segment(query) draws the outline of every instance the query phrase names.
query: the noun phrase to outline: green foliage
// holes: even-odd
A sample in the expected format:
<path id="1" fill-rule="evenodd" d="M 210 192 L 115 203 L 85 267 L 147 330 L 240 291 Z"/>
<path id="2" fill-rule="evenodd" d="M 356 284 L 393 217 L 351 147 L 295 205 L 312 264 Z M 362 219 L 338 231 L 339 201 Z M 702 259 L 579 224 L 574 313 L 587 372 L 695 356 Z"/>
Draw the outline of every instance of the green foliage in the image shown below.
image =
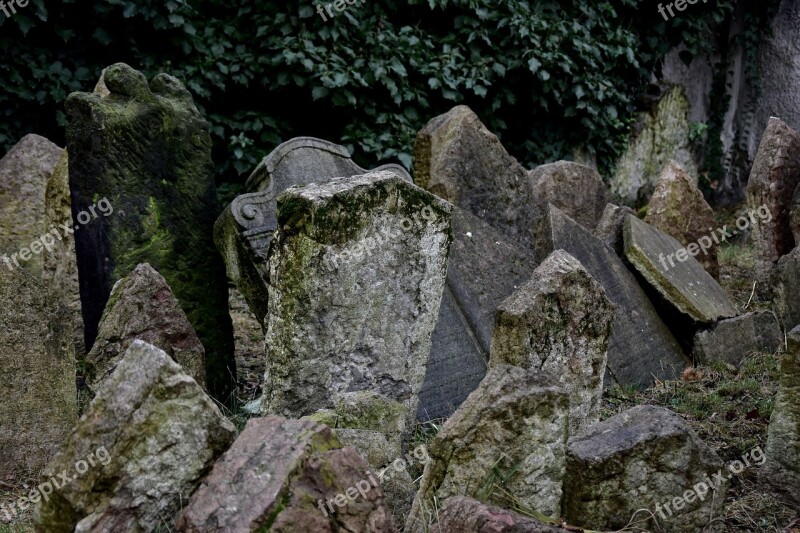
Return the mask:
<path id="1" fill-rule="evenodd" d="M 345 144 L 363 165 L 372 166 L 379 160 L 398 160 L 410 167 L 415 132 L 434 116 L 462 103 L 471 106 L 517 158 L 530 165 L 569 156 L 573 148 L 583 146 L 607 167 L 623 147 L 638 99 L 658 62 L 673 45 L 685 43 L 684 60 L 713 47 L 720 26 L 732 12 L 732 0 L 694 5 L 692 11 L 665 23 L 654 7 L 632 0 L 506 0 L 372 0 L 350 6 L 326 22 L 317 14 L 315 2 L 250 2 L 239 5 L 219 0 L 98 0 L 94 2 L 35 0 L 8 20 L 0 15 L 0 51 L 4 57 L 0 70 L 5 90 L 0 96 L 0 145 L 8 147 L 31 130 L 62 142 L 65 119 L 62 106 L 65 96 L 75 90 L 91 90 L 103 67 L 122 60 L 151 77 L 163 70 L 184 80 L 212 125 L 216 161 L 226 181 L 239 182 L 277 143 L 297 135 L 315 135 Z"/>

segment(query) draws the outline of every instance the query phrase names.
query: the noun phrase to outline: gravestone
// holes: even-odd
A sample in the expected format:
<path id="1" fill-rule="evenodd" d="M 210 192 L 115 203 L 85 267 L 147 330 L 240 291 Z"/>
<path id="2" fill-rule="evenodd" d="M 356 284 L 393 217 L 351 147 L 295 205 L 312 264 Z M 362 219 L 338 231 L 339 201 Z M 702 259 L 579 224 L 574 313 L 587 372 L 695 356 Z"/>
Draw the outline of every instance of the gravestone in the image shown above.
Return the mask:
<path id="1" fill-rule="evenodd" d="M 100 319 L 114 283 L 131 272 L 139 263 L 148 262 L 166 279 L 206 349 L 207 381 L 210 390 L 217 398 L 228 399 L 235 379 L 232 328 L 227 306 L 228 295 L 223 262 L 213 244 L 212 229 L 218 211 L 208 122 L 198 112 L 191 95 L 180 81 L 166 74 L 158 74 L 149 84 L 143 74 L 120 62 L 105 69 L 103 81 L 110 94 L 73 93 L 66 100 L 70 185 L 74 215 L 87 209 L 100 197 L 106 197 L 116 213 L 75 230 L 75 235 L 87 347 L 94 343 Z"/>
<path id="2" fill-rule="evenodd" d="M 771 311 L 756 311 L 733 318 L 719 321 L 706 330 L 699 331 L 695 336 L 693 352 L 697 361 L 701 364 L 707 364 L 713 361 L 723 362 L 739 366 L 745 357 L 755 352 L 773 354 L 783 343 L 783 333 L 775 314 Z"/>
<path id="3" fill-rule="evenodd" d="M 691 363 L 683 353 L 679 345 L 632 274 L 608 246 L 550 204 L 535 228 L 537 239 L 537 255 L 544 257 L 561 248 L 581 262 L 586 271 L 602 285 L 608 298 L 616 307 L 614 331 L 609 347 L 607 369 L 609 374 L 604 381 L 607 386 L 613 383 L 643 388 L 652 385 L 654 379 L 674 379 Z"/>
<path id="4" fill-rule="evenodd" d="M 414 416 L 431 348 L 431 334 L 434 329 L 445 282 L 448 250 L 451 242 L 450 205 L 388 171 L 288 189 L 278 200 L 278 228 L 269 261 L 269 307 L 266 339 L 267 363 L 262 412 L 297 418 L 331 406 L 337 394 L 368 389 L 404 404 Z"/>
<path id="5" fill-rule="evenodd" d="M 774 308 L 783 325 L 784 329 L 788 331 L 800 323 L 800 299 L 798 295 L 800 291 L 800 245 L 791 252 L 780 259 L 774 272 L 771 281 L 772 291 L 774 295 Z"/>
<path id="6" fill-rule="evenodd" d="M 620 257 L 624 257 L 624 245 L 623 228 L 626 215 L 635 213 L 632 209 L 626 206 L 618 206 L 612 203 L 607 204 L 599 222 L 593 233 Z"/>

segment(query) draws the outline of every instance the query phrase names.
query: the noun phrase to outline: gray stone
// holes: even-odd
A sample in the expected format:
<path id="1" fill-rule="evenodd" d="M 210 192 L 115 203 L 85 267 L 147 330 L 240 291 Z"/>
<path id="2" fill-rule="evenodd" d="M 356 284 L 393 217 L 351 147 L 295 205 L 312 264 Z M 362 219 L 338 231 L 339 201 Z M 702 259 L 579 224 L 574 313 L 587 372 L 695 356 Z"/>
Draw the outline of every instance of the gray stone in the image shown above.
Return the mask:
<path id="1" fill-rule="evenodd" d="M 605 207 L 613 198 L 608 187 L 603 181 L 597 170 L 588 166 L 566 161 L 553 163 L 539 166 L 529 172 L 528 179 L 530 190 L 530 197 L 533 201 L 544 204 L 550 203 L 561 210 L 586 228 L 591 230 L 595 228 L 602 216 Z"/>
<path id="2" fill-rule="evenodd" d="M 434 497 L 441 501 L 451 496 L 464 495 L 491 503 L 500 497 L 493 489 L 498 476 L 504 476 L 503 488 L 527 508 L 554 518 L 559 517 L 568 421 L 569 400 L 565 391 L 554 384 L 556 378 L 540 372 L 507 365 L 498 365 L 491 368 L 477 390 L 472 393 L 429 444 L 430 461 L 426 465 L 421 484 L 406 525 L 406 531 L 424 531 L 436 513 Z"/>
<path id="3" fill-rule="evenodd" d="M 757 269 L 762 276 L 768 275 L 777 261 L 796 247 L 789 220 L 794 192 L 800 182 L 800 135 L 779 119 L 772 117 L 769 121 L 761 141 L 751 172 L 747 187 L 747 196 L 748 210 L 755 212 L 765 208 L 770 217 L 753 217 L 752 238 L 756 248 Z"/>
<path id="4" fill-rule="evenodd" d="M 76 369 L 69 312 L 32 275 L 20 270 L 9 271 L 5 266 L 0 266 L 0 366 L 4 376 L 0 385 L 0 480 L 26 480 L 38 475 L 66 438 L 78 417 L 75 378 Z"/>
<path id="5" fill-rule="evenodd" d="M 150 263 L 166 279 L 206 349 L 207 384 L 217 398 L 228 400 L 235 381 L 235 366 L 231 320 L 227 308 L 228 296 L 224 265 L 213 244 L 213 224 L 219 210 L 215 189 L 209 124 L 198 111 L 188 90 L 174 77 L 161 73 L 148 82 L 142 73 L 120 63 L 106 68 L 103 78 L 109 94 L 73 93 L 66 100 L 70 185 L 74 213 L 89 212 L 101 196 L 113 207 L 113 212 L 80 227 L 75 234 L 81 296 L 88 349 L 94 342 L 102 314 L 114 284 L 141 263 Z"/>
<path id="6" fill-rule="evenodd" d="M 617 529 L 627 527 L 636 512 L 637 527 L 654 530 L 656 524 L 664 531 L 694 533 L 700 531 L 715 518 L 722 516 L 728 485 L 727 477 L 712 491 L 706 481 L 725 465 L 716 453 L 697 437 L 679 415 L 660 407 L 641 405 L 633 408 L 602 422 L 569 440 L 564 488 L 564 516 L 570 524 L 597 529 Z M 665 507 L 701 482 L 707 486 L 704 500 L 686 501 L 684 509 Z"/>
<path id="7" fill-rule="evenodd" d="M 354 448 L 369 465 L 374 468 L 381 468 L 389 464 L 402 455 L 402 450 L 398 442 L 392 442 L 382 433 L 378 431 L 363 429 L 337 428 L 332 430 L 339 441 L 346 446 Z"/>
<path id="8" fill-rule="evenodd" d="M 790 225 L 796 246 L 800 246 L 800 185 L 798 185 L 793 197 L 791 210 L 790 211 Z"/>
<path id="9" fill-rule="evenodd" d="M 470 108 L 462 105 L 453 108 L 447 113 L 434 118 L 418 133 L 414 150 L 414 181 L 423 188 L 484 220 L 513 239 L 524 242 L 530 242 L 529 228 L 533 211 L 529 196 L 527 172 L 504 148 L 496 136 L 489 131 Z"/>
<path id="10" fill-rule="evenodd" d="M 346 148 L 323 140 L 310 137 L 298 137 L 290 140 L 275 148 L 257 167 L 246 182 L 249 193 L 237 197 L 225 210 L 215 224 L 214 237 L 217 247 L 225 259 L 229 279 L 238 287 L 259 321 L 263 324 L 267 313 L 267 261 L 269 245 L 276 229 L 277 196 L 290 187 L 325 183 L 337 178 L 361 175 L 369 172 L 355 164 Z M 412 182 L 408 172 L 399 165 L 391 164 L 382 166 L 370 172 L 388 171 L 407 181 Z"/>
<path id="11" fill-rule="evenodd" d="M 448 250 L 452 239 L 449 204 L 390 173 L 382 172 L 289 189 L 279 199 L 277 232 L 269 263 L 269 320 L 266 337 L 267 355 L 263 413 L 299 417 L 333 405 L 334 398 L 340 393 L 364 390 L 374 391 L 406 405 L 412 417 L 417 411 L 418 395 L 422 386 L 446 276 Z"/>
<path id="12" fill-rule="evenodd" d="M 615 307 L 608 299 L 602 286 L 590 276 L 577 260 L 562 250 L 556 250 L 535 270 L 531 280 L 505 300 L 497 310 L 490 365 L 505 364 L 545 371 L 556 377 L 570 397 L 569 421 L 571 434 L 598 422 L 609 343 L 614 327 Z"/>
<path id="13" fill-rule="evenodd" d="M 700 324 L 709 324 L 721 319 L 733 317 L 739 313 L 725 291 L 691 255 L 693 248 L 697 253 L 702 249 L 697 245 L 690 245 L 685 250 L 679 241 L 632 215 L 628 215 L 624 226 L 625 256 L 637 271 L 660 295 L 671 306 L 679 313 Z"/>
<path id="14" fill-rule="evenodd" d="M 791 330 L 795 325 L 800 324 L 800 287 L 800 245 L 790 253 L 780 259 L 773 275 L 772 282 L 772 291 L 774 295 L 774 308 L 783 325 L 785 330 Z"/>
<path id="15" fill-rule="evenodd" d="M 529 280 L 538 262 L 534 251 L 514 243 L 480 219 L 458 208 L 453 208 L 452 220 L 454 239 L 450 249 L 446 290 L 442 300 L 438 322 L 433 333 L 431 356 L 428 364 L 425 383 L 420 394 L 420 408 L 417 418 L 423 421 L 450 416 L 478 385 L 485 375 L 489 357 L 497 307 L 513 292 Z"/>
<path id="16" fill-rule="evenodd" d="M 544 258 L 555 250 L 562 249 L 577 259 L 591 276 L 602 285 L 608 298 L 616 307 L 614 331 L 609 348 L 607 369 L 610 375 L 603 380 L 607 386 L 614 382 L 624 386 L 649 387 L 655 379 L 674 379 L 691 363 L 684 355 L 678 343 L 659 317 L 655 309 L 632 274 L 608 246 L 553 206 L 549 206 L 544 217 L 536 224 L 537 254 Z"/>
<path id="17" fill-rule="evenodd" d="M 79 461 L 95 461 L 93 465 L 38 505 L 35 518 L 36 530 L 49 533 L 127 531 L 154 531 L 161 527 L 171 528 L 176 514 L 214 462 L 234 440 L 236 432 L 234 427 L 222 414 L 212 399 L 164 352 L 142 341 L 133 342 L 120 363 L 102 386 L 64 445 L 44 471 L 44 480 L 63 472 L 74 472 Z"/>
<path id="18" fill-rule="evenodd" d="M 205 350 L 165 279 L 147 263 L 137 266 L 130 274 L 116 283 L 112 291 L 102 319 L 94 346 L 85 358 L 87 386 L 95 392 L 102 382 L 113 372 L 134 340 L 142 340 L 164 351 L 183 368 L 185 372 L 202 386 L 205 384 Z"/>
<path id="19" fill-rule="evenodd" d="M 469 498 L 460 496 L 453 496 L 444 501 L 435 519 L 431 525 L 431 531 L 445 531 L 449 533 L 564 533 L 570 530 L 546 524 L 535 519 L 525 516 Z"/>
<path id="20" fill-rule="evenodd" d="M 635 211 L 626 206 L 619 206 L 609 203 L 606 207 L 593 233 L 620 257 L 624 256 L 624 245 L 623 228 L 626 215 L 630 214 L 635 215 Z"/>
<path id="21" fill-rule="evenodd" d="M 43 258 L 50 250 L 44 250 L 41 241 L 32 246 L 33 243 L 50 230 L 45 214 L 45 194 L 48 181 L 62 154 L 63 150 L 45 138 L 34 134 L 29 134 L 22 138 L 0 161 L 0 254 L 3 267 L 24 269 L 38 278 L 42 275 Z"/>
<path id="22" fill-rule="evenodd" d="M 229 290 L 229 311 L 233 325 L 236 364 L 237 372 L 237 396 L 246 402 L 261 398 L 262 390 L 262 385 L 266 364 L 264 353 L 264 332 L 262 326 L 248 306 L 245 299 L 235 286 L 230 285 Z"/>
<path id="23" fill-rule="evenodd" d="M 255 531 L 357 532 L 364 531 L 389 533 L 395 530 L 379 484 L 373 483 L 366 464 L 353 448 L 344 448 L 328 427 L 309 421 L 289 420 L 278 417 L 250 419 L 245 429 L 233 445 L 214 466 L 179 516 L 176 531 L 184 533 L 218 532 L 247 533 Z M 340 494 L 346 503 L 341 507 L 333 502 Z"/>
<path id="24" fill-rule="evenodd" d="M 692 243 L 702 242 L 707 245 L 697 259 L 714 278 L 719 277 L 719 267 L 717 259 L 717 244 L 710 235 L 716 227 L 714 213 L 696 184 L 684 169 L 674 161 L 669 161 L 662 172 L 648 206 L 645 222 L 678 240 L 682 245 L 686 246 Z"/>
<path id="25" fill-rule="evenodd" d="M 670 89 L 651 112 L 641 114 L 636 128 L 638 132 L 631 141 L 626 151 L 617 162 L 615 174 L 610 178 L 610 186 L 613 193 L 627 205 L 644 205 L 650 197 L 661 172 L 667 162 L 673 159 L 687 170 L 697 184 L 697 167 L 691 152 L 690 142 L 689 105 L 682 87 L 677 86 Z"/>
<path id="26" fill-rule="evenodd" d="M 781 364 L 780 386 L 770 420 L 766 450 L 766 461 L 760 476 L 778 492 L 784 494 L 794 501 L 794 505 L 800 505 L 800 325 L 787 334 L 788 349 L 784 355 Z"/>
<path id="27" fill-rule="evenodd" d="M 754 352 L 773 353 L 783 344 L 783 334 L 775 314 L 770 311 L 756 311 L 730 319 L 722 320 L 706 330 L 700 331 L 695 335 L 694 344 L 694 351 L 695 359 L 703 365 L 713 361 L 719 361 L 739 366 L 744 358 Z"/>

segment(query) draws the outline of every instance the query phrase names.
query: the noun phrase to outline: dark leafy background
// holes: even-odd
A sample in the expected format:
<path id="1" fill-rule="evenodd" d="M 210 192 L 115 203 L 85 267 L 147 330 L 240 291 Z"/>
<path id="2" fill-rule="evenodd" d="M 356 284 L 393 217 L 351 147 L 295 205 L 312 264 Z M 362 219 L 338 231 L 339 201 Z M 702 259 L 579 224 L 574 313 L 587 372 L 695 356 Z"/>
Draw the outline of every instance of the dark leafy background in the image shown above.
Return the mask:
<path id="1" fill-rule="evenodd" d="M 297 135 L 314 135 L 347 145 L 361 164 L 371 166 L 383 160 L 398 160 L 410 167 L 414 135 L 429 119 L 460 103 L 471 106 L 517 158 L 530 166 L 567 156 L 579 145 L 596 154 L 603 170 L 608 168 L 625 143 L 639 99 L 664 53 L 682 41 L 686 47 L 685 59 L 718 46 L 733 10 L 733 1 L 697 3 L 666 23 L 657 11 L 657 2 L 628 0 L 523 1 L 519 0 L 367 0 L 348 7 L 332 20 L 323 21 L 311 0 L 296 2 L 244 2 L 241 6 L 217 0 L 95 0 L 34 0 L 8 20 L 0 13 L 0 145 L 6 150 L 25 134 L 33 131 L 63 145 L 64 99 L 71 91 L 91 90 L 104 67 L 121 60 L 151 76 L 163 70 L 185 81 L 211 123 L 220 182 L 226 196 L 234 195 L 257 162 L 280 142 Z M 763 15 L 751 18 L 751 36 L 764 28 Z M 750 10 L 761 13 L 770 2 L 761 2 Z"/>

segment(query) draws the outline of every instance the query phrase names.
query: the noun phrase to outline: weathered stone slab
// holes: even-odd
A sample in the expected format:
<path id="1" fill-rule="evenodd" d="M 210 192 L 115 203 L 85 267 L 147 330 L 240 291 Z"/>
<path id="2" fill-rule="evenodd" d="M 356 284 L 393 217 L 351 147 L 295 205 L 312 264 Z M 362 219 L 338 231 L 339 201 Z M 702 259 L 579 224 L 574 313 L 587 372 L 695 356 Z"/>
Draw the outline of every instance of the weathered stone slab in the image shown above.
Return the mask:
<path id="1" fill-rule="evenodd" d="M 800 323 L 800 286 L 800 245 L 789 254 L 781 258 L 774 273 L 772 281 L 772 287 L 774 295 L 774 304 L 776 312 L 782 323 L 785 330 L 790 330 Z"/>
<path id="2" fill-rule="evenodd" d="M 227 398 L 235 378 L 232 329 L 227 309 L 227 286 L 223 262 L 214 247 L 212 229 L 218 210 L 214 181 L 209 125 L 196 109 L 191 95 L 177 79 L 163 73 L 156 76 L 149 84 L 142 74 L 123 64 L 116 64 L 106 69 L 103 78 L 110 95 L 74 93 L 67 98 L 65 105 L 68 117 L 67 139 L 73 212 L 88 209 L 98 195 L 105 195 L 115 210 L 115 215 L 96 220 L 75 233 L 87 346 L 93 345 L 102 313 L 114 283 L 131 272 L 139 263 L 148 262 L 164 276 L 181 304 L 206 349 L 208 387 L 217 398 Z"/>
<path id="3" fill-rule="evenodd" d="M 87 351 L 84 336 L 84 325 L 81 307 L 80 293 L 74 235 L 70 234 L 64 235 L 63 224 L 72 225 L 71 197 L 69 187 L 68 152 L 63 149 L 61 158 L 53 170 L 46 187 L 45 212 L 47 228 L 55 227 L 61 240 L 53 246 L 53 252 L 44 254 L 42 279 L 44 284 L 71 310 L 73 329 L 73 340 L 76 356 L 82 360 Z"/>
<path id="4" fill-rule="evenodd" d="M 268 249 L 276 228 L 277 196 L 290 187 L 325 183 L 337 178 L 361 175 L 371 172 L 385 171 L 390 172 L 407 181 L 412 181 L 407 171 L 399 165 L 393 164 L 383 165 L 372 171 L 368 171 L 356 165 L 345 147 L 313 137 L 298 137 L 283 143 L 264 158 L 247 180 L 248 193 L 237 197 L 225 210 L 216 222 L 214 238 L 218 248 L 225 258 L 228 276 L 243 294 L 259 321 L 263 323 L 267 312 L 267 265 Z"/>
<path id="5" fill-rule="evenodd" d="M 237 391 L 239 398 L 245 401 L 252 401 L 261 397 L 263 379 L 265 371 L 264 342 L 264 333 L 263 328 L 249 307 L 244 297 L 235 286 L 230 285 L 229 290 L 229 312 L 233 323 L 237 378 Z"/>
<path id="6" fill-rule="evenodd" d="M 432 525 L 433 530 L 439 528 L 443 531 L 454 533 L 566 533 L 567 529 L 548 525 L 529 517 L 520 515 L 502 508 L 486 504 L 470 498 L 459 496 L 453 496 L 444 501 Z"/>
<path id="7" fill-rule="evenodd" d="M 536 225 L 537 253 L 540 257 L 546 257 L 555 250 L 562 249 L 580 261 L 588 273 L 602 285 L 608 298 L 616 307 L 614 331 L 609 348 L 607 369 L 610 375 L 604 380 L 607 385 L 614 382 L 627 386 L 646 387 L 652 385 L 654 379 L 672 379 L 680 375 L 683 369 L 691 364 L 682 351 L 678 343 L 657 314 L 655 309 L 634 277 L 612 250 L 588 231 L 553 206 L 548 206 L 544 216 Z"/>
<path id="8" fill-rule="evenodd" d="M 538 262 L 533 250 L 516 244 L 480 219 L 459 208 L 453 208 L 452 220 L 454 239 L 450 249 L 446 290 L 441 303 L 439 319 L 433 334 L 431 357 L 428 364 L 425 383 L 421 392 L 418 419 L 425 421 L 450 416 L 478 385 L 485 375 L 489 357 L 497 307 L 515 290 L 529 280 Z"/>
<path id="9" fill-rule="evenodd" d="M 649 224 L 676 239 L 684 246 L 694 243 L 702 243 L 703 252 L 696 257 L 703 267 L 716 279 L 719 275 L 719 267 L 717 259 L 717 244 L 711 235 L 716 225 L 713 211 L 688 173 L 677 162 L 670 160 L 664 168 L 657 183 L 644 220 Z"/>
<path id="10" fill-rule="evenodd" d="M 62 154 L 63 150 L 45 138 L 34 134 L 29 134 L 22 138 L 0 161 L 0 256 L 3 268 L 22 268 L 38 278 L 42 274 L 43 256 L 43 247 L 41 242 L 31 245 L 50 229 L 45 215 L 45 193 L 48 181 Z"/>
<path id="11" fill-rule="evenodd" d="M 448 250 L 452 239 L 449 204 L 390 173 L 381 172 L 287 190 L 279 199 L 278 229 L 270 258 L 269 319 L 266 336 L 267 364 L 262 412 L 297 417 L 331 406 L 337 394 L 368 389 L 404 404 L 412 415 L 417 412 L 418 395 L 422 386 L 446 275 Z"/>
<path id="12" fill-rule="evenodd" d="M 685 421 L 669 410 L 659 407 L 645 405 L 635 407 L 596 425 L 589 430 L 570 439 L 567 454 L 567 470 L 564 485 L 564 516 L 570 524 L 595 529 L 618 529 L 627 527 L 637 510 L 637 527 L 654 530 L 657 524 L 664 531 L 692 533 L 703 530 L 713 519 L 721 516 L 728 486 L 727 476 L 713 489 L 706 483 L 710 477 L 724 466 L 718 455 L 696 436 Z M 702 483 L 705 487 L 703 500 L 689 498 L 679 507 L 673 506 L 673 501 L 692 489 L 703 493 Z"/>
<path id="13" fill-rule="evenodd" d="M 700 324 L 709 324 L 721 319 L 733 317 L 739 313 L 725 291 L 705 270 L 693 257 L 692 250 L 699 253 L 700 247 L 692 244 L 684 250 L 680 242 L 632 215 L 627 215 L 624 226 L 625 256 L 641 276 L 663 297 L 665 301 L 681 314 Z"/>
<path id="14" fill-rule="evenodd" d="M 596 170 L 588 166 L 566 161 L 559 161 L 554 163 L 542 165 L 530 171 L 528 177 L 530 192 L 530 198 L 534 201 L 545 205 L 549 203 L 555 206 L 587 229 L 593 230 L 597 225 L 607 204 L 613 200 L 610 190 Z"/>
<path id="15" fill-rule="evenodd" d="M 800 246 L 800 183 L 795 191 L 792 202 L 792 206 L 790 212 L 790 226 L 796 246 Z"/>
<path id="16" fill-rule="evenodd" d="M 503 147 L 498 138 L 487 129 L 471 109 L 463 105 L 454 107 L 447 113 L 434 118 L 418 133 L 414 150 L 414 181 L 423 188 L 484 220 L 513 239 L 524 242 L 530 242 L 530 228 L 533 212 L 529 196 L 527 172 Z"/>
<path id="17" fill-rule="evenodd" d="M 609 343 L 614 327 L 615 307 L 608 299 L 602 287 L 575 258 L 562 250 L 556 250 L 535 270 L 531 280 L 515 292 L 498 308 L 491 355 L 490 365 L 505 364 L 545 371 L 554 376 L 570 396 L 569 424 L 571 433 L 598 422 Z"/>
<path id="18" fill-rule="evenodd" d="M 794 192 L 800 182 L 800 135 L 778 118 L 771 117 L 763 134 L 752 168 L 747 187 L 747 200 L 749 211 L 755 211 L 764 205 L 771 215 L 767 218 L 755 219 L 752 228 L 752 237 L 757 253 L 757 267 L 762 274 L 769 273 L 776 262 L 796 246 L 790 223 L 790 211 Z"/>
<path id="19" fill-rule="evenodd" d="M 783 343 L 783 334 L 775 314 L 770 311 L 757 311 L 729 319 L 720 321 L 708 329 L 696 333 L 694 341 L 694 351 L 695 359 L 701 363 L 706 364 L 712 361 L 721 361 L 738 366 L 745 357 L 753 352 L 774 353 Z"/>
<path id="20" fill-rule="evenodd" d="M 250 419 L 245 429 L 233 445 L 214 466 L 212 471 L 193 495 L 179 517 L 176 530 L 180 532 L 219 532 L 248 533 L 252 531 L 360 531 L 391 532 L 395 530 L 379 484 L 368 472 L 368 466 L 352 448 L 343 448 L 329 428 L 310 421 L 290 420 L 277 417 Z"/>
<path id="21" fill-rule="evenodd" d="M 142 341 L 133 342 L 120 363 L 102 386 L 87 410 L 58 454 L 45 469 L 44 478 L 56 477 L 60 472 L 74 472 L 78 461 L 85 462 L 102 450 L 106 460 L 88 468 L 37 506 L 35 521 L 37 531 L 48 532 L 154 531 L 158 527 L 172 528 L 174 517 L 215 461 L 235 439 L 235 427 L 223 416 L 214 402 L 166 353 Z"/>
<path id="22" fill-rule="evenodd" d="M 69 312 L 31 275 L 21 270 L 10 271 L 0 266 L 0 367 L 4 376 L 0 384 L 0 480 L 26 480 L 37 475 L 56 452 L 78 418 L 75 379 L 76 369 Z"/>
<path id="23" fill-rule="evenodd" d="M 147 263 L 137 266 L 130 274 L 116 283 L 112 291 L 100 324 L 98 335 L 94 345 L 85 360 L 87 386 L 95 391 L 115 369 L 134 340 L 142 340 L 164 351 L 183 368 L 185 372 L 202 386 L 205 382 L 205 350 L 165 279 Z"/>
<path id="24" fill-rule="evenodd" d="M 500 364 L 491 368 L 477 390 L 472 393 L 429 444 L 430 461 L 426 465 L 421 484 L 406 525 L 406 531 L 423 531 L 435 515 L 434 494 L 441 501 L 451 496 L 464 495 L 490 502 L 498 498 L 491 489 L 498 470 L 506 477 L 503 487 L 526 507 L 554 518 L 559 516 L 564 472 L 564 457 L 567 434 L 569 400 L 566 392 L 555 384 L 555 378 L 538 371 Z"/>
<path id="25" fill-rule="evenodd" d="M 599 221 L 593 233 L 620 257 L 624 257 L 624 241 L 623 230 L 625 217 L 629 214 L 635 215 L 635 212 L 630 208 L 626 206 L 618 206 L 612 203 L 607 204 Z"/>
<path id="26" fill-rule="evenodd" d="M 781 366 L 780 388 L 774 406 L 769 425 L 766 452 L 766 463 L 761 474 L 762 479 L 780 493 L 789 497 L 796 505 L 800 505 L 800 325 L 787 334 L 788 348 L 782 359 Z"/>
<path id="27" fill-rule="evenodd" d="M 609 180 L 610 186 L 614 195 L 626 204 L 632 206 L 645 204 L 650 197 L 664 165 L 673 159 L 686 169 L 696 185 L 697 168 L 691 150 L 689 112 L 689 103 L 682 87 L 676 86 L 669 89 L 659 101 L 652 111 L 640 114 L 636 130 L 638 134 L 633 137 L 627 149 L 617 162 L 615 174 Z"/>

